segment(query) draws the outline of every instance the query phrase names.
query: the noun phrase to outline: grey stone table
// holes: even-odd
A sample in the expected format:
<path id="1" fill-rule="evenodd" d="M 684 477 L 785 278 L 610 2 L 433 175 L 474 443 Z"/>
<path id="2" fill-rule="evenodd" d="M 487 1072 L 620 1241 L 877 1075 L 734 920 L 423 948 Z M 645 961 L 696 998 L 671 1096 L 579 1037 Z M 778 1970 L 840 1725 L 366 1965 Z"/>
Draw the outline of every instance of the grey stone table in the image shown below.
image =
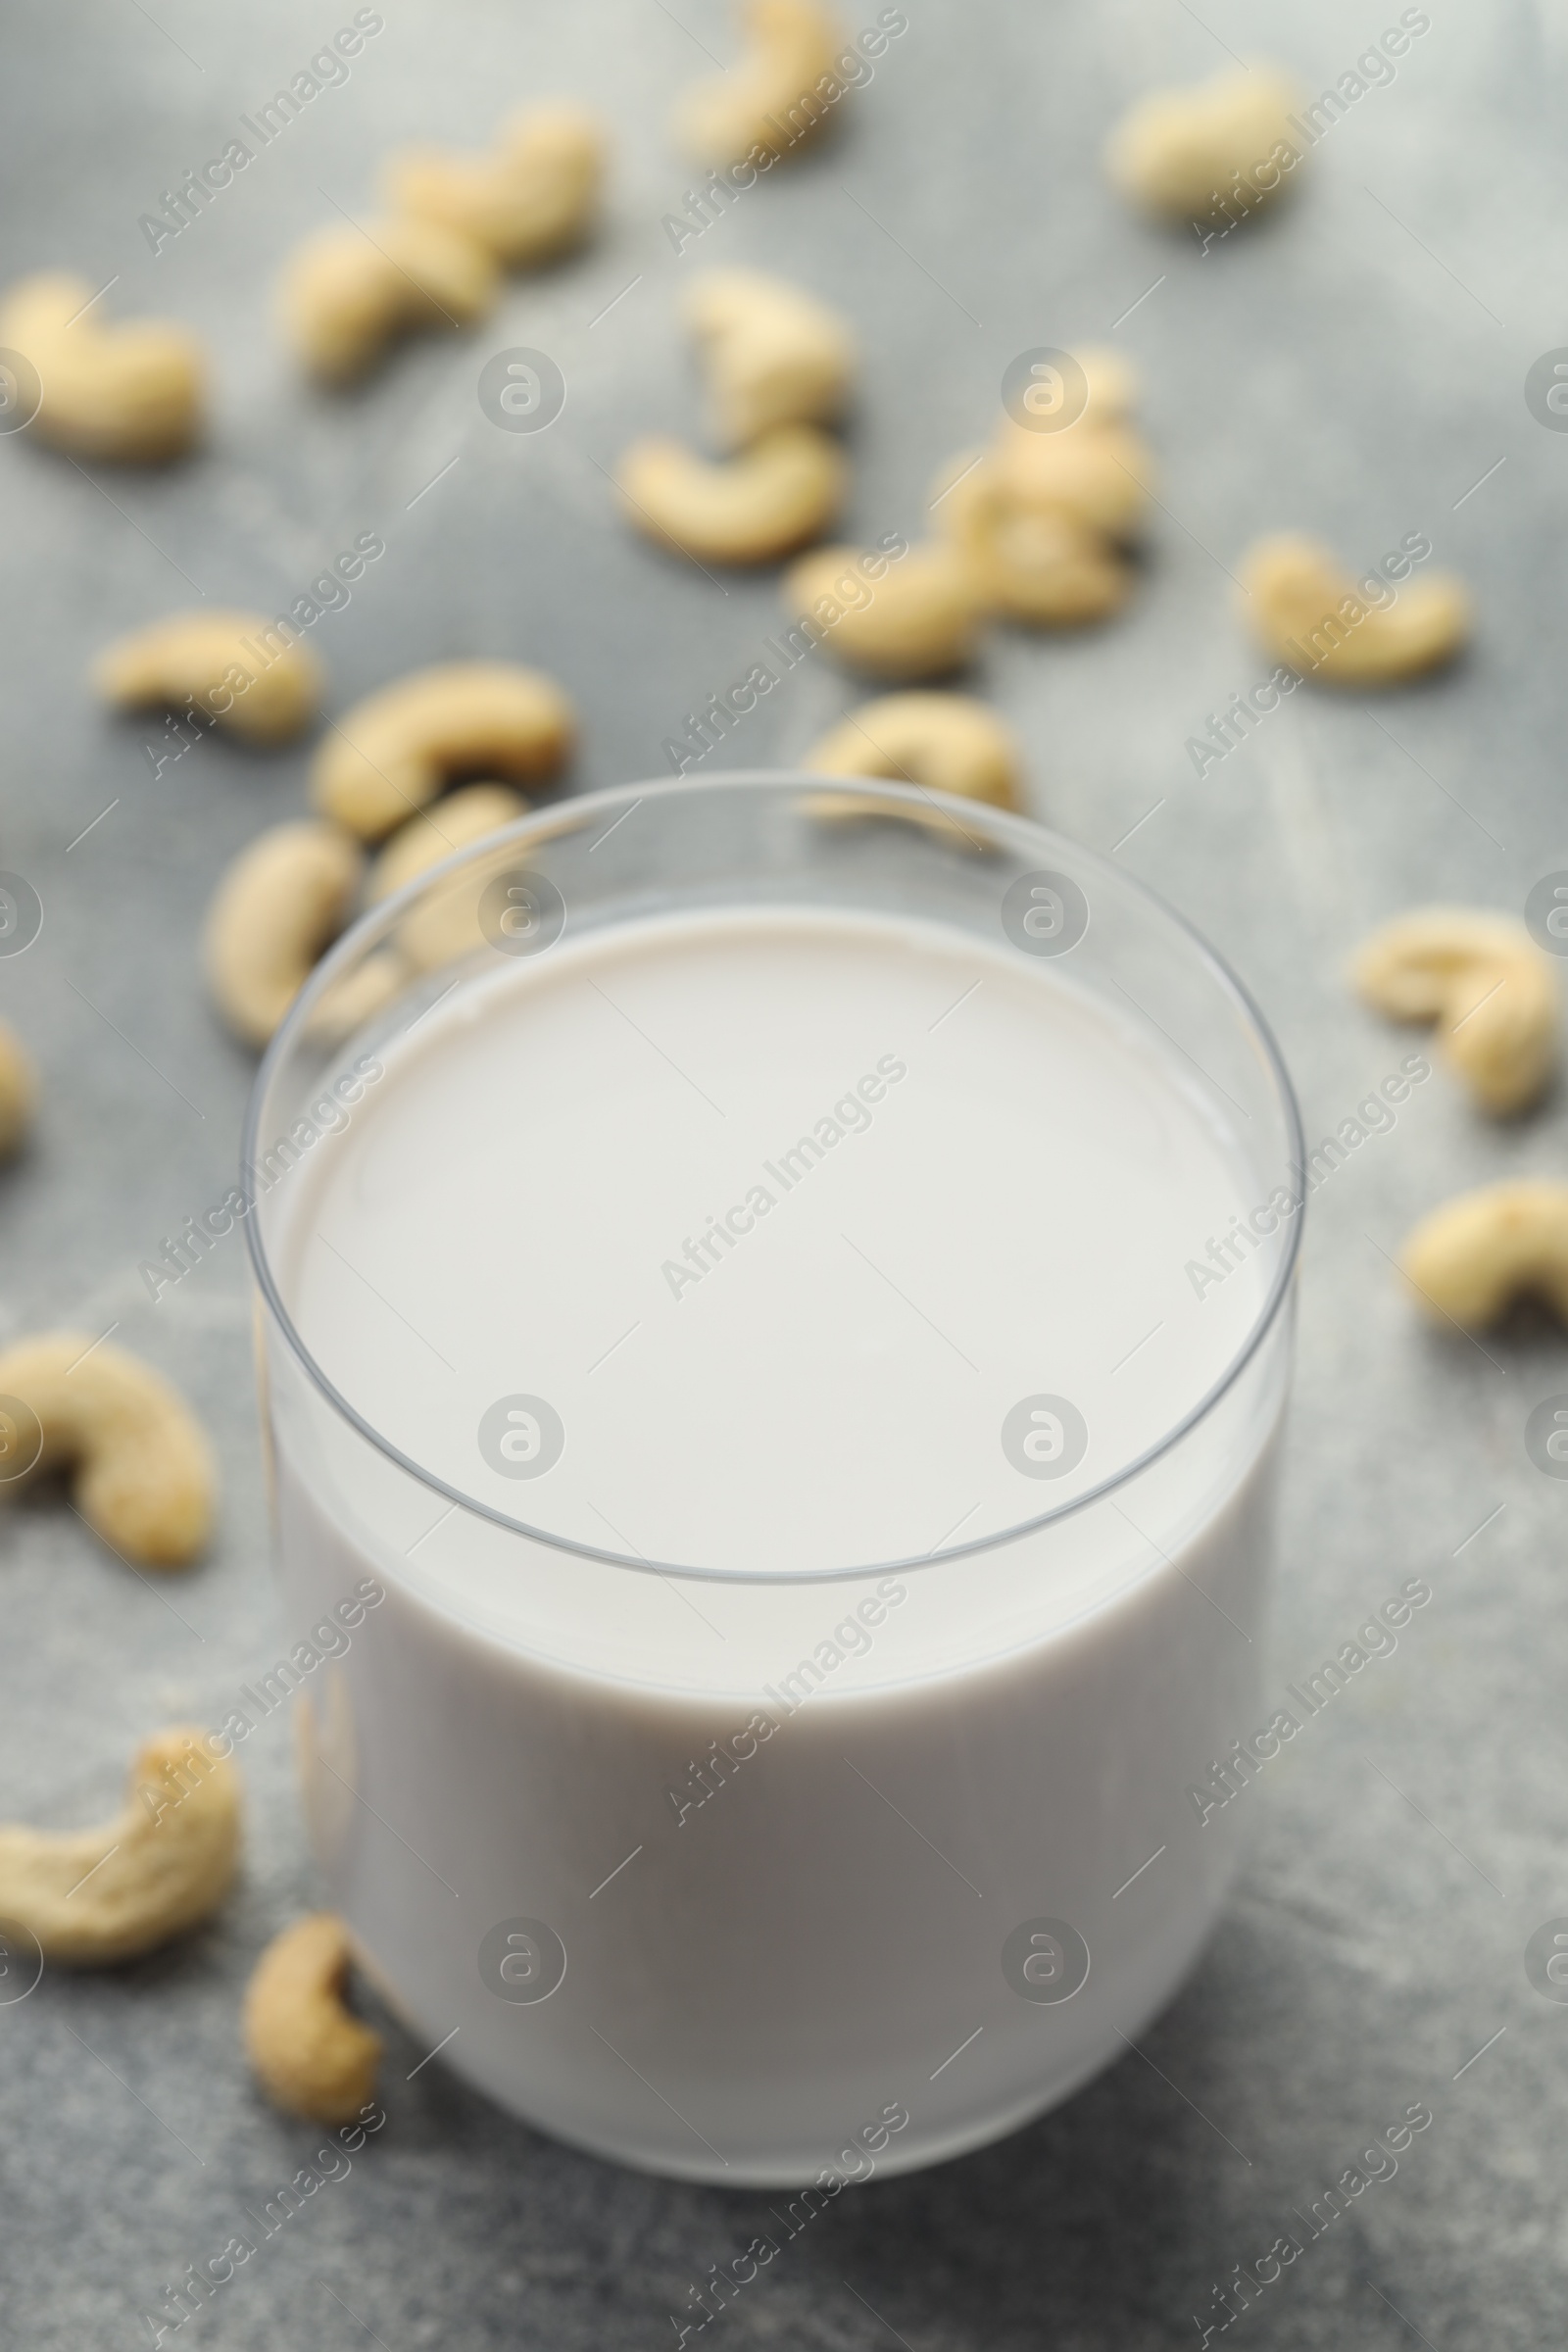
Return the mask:
<path id="1" fill-rule="evenodd" d="M 769 578 L 710 580 L 633 541 L 613 515 L 604 469 L 637 428 L 689 428 L 695 398 L 674 299 L 699 263 L 745 260 L 802 279 L 856 316 L 866 351 L 850 534 L 921 530 L 932 469 L 988 429 L 1004 366 L 1028 346 L 1111 338 L 1139 366 L 1161 479 L 1146 583 L 1125 620 L 1080 639 L 995 634 L 977 676 L 1025 740 L 1038 812 L 1158 886 L 1229 955 L 1278 1025 L 1314 1137 L 1337 1126 L 1408 1048 L 1347 1000 L 1343 958 L 1374 918 L 1432 896 L 1511 906 L 1568 855 L 1560 777 L 1567 437 L 1541 428 L 1522 397 L 1529 364 L 1567 339 L 1561 13 L 1447 6 L 1317 143 L 1291 207 L 1206 250 L 1129 219 L 1100 179 L 1102 126 L 1142 87 L 1223 68 L 1227 50 L 1279 56 L 1316 91 L 1350 72 L 1396 5 L 918 0 L 832 144 L 758 188 L 678 254 L 662 222 L 689 182 L 663 132 L 673 93 L 735 44 L 722 0 L 597 0 L 568 11 L 384 0 L 384 27 L 200 217 L 154 254 L 137 222 L 354 14 L 283 0 L 265 12 L 88 1 L 9 21 L 0 274 L 72 266 L 121 314 L 168 312 L 210 342 L 217 422 L 206 454 L 160 476 L 76 467 L 18 437 L 1 444 L 0 863 L 32 879 L 48 908 L 42 938 L 0 969 L 0 1011 L 30 1040 L 46 1084 L 37 1148 L 0 1186 L 4 1329 L 113 1325 L 199 1397 L 221 1449 L 227 1500 L 213 1559 L 186 1581 L 138 1581 L 54 1498 L 22 1505 L 4 1524 L 0 1780 L 5 1815 L 65 1826 L 108 1808 L 134 1740 L 172 1713 L 217 1722 L 279 1642 L 253 1413 L 246 1271 L 237 1240 L 153 1307 L 136 1264 L 229 1181 L 250 1069 L 203 1002 L 194 940 L 216 875 L 242 842 L 303 804 L 306 752 L 253 759 L 211 738 L 172 760 L 161 724 L 106 721 L 82 682 L 102 640 L 202 594 L 275 611 L 364 530 L 387 552 L 315 630 L 338 708 L 407 666 L 453 655 L 521 657 L 560 677 L 585 716 L 579 788 L 654 773 L 681 715 L 744 670 L 778 610 Z M 1138 2347 L 1182 2343 L 1218 2317 L 1214 2284 L 1293 2232 L 1304 2249 L 1237 2326 L 1258 2344 L 1528 2347 L 1558 2341 L 1568 2270 L 1568 2012 L 1531 1987 L 1525 1941 L 1568 1906 L 1564 1489 L 1531 1466 L 1521 1437 L 1531 1405 L 1568 1381 L 1568 1343 L 1540 1321 L 1479 1348 L 1418 1327 L 1387 1262 L 1409 1219 L 1450 1188 L 1562 1164 L 1561 1102 L 1514 1131 L 1481 1125 L 1441 1073 L 1321 1187 L 1311 1208 L 1269 1688 L 1297 1680 L 1414 1574 L 1434 1598 L 1250 1791 L 1250 1857 L 1202 1967 L 1141 2045 L 1057 2113 L 984 2154 L 842 2197 L 713 2329 L 737 2346 Z M 257 2100 L 238 2058 L 235 2009 L 255 1953 L 313 1891 L 280 1719 L 245 1750 L 251 1832 L 245 1884 L 213 1930 L 123 1973 L 45 1983 L 0 2014 L 0 2257 L 8 2342 L 41 2352 L 131 2346 L 182 2268 L 214 2257 L 317 2143 Z M 387 2128 L 187 2326 L 213 2347 L 657 2347 L 694 2283 L 761 2227 L 761 2199 L 639 2179 L 563 2149 L 492 2111 L 388 2024 Z M 615 179 L 606 234 L 579 263 L 513 285 L 480 336 L 415 347 L 351 402 L 301 390 L 270 323 L 270 277 L 296 237 L 370 203 L 377 155 L 409 136 L 476 144 L 506 105 L 558 92 L 585 99 L 614 126 Z M 1449 677 L 1374 701 L 1303 691 L 1200 779 L 1186 744 L 1260 669 L 1228 575 L 1253 534 L 1309 527 L 1365 562 L 1416 530 L 1476 589 L 1475 649 Z M 786 763 L 858 695 L 813 658 L 731 740 L 735 764 Z M 564 416 L 536 436 L 496 431 L 474 397 L 483 360 L 515 343 L 545 348 L 568 383 Z M 1383 2129 L 1422 2102 L 1433 2124 L 1318 2236 L 1300 2219 Z"/>

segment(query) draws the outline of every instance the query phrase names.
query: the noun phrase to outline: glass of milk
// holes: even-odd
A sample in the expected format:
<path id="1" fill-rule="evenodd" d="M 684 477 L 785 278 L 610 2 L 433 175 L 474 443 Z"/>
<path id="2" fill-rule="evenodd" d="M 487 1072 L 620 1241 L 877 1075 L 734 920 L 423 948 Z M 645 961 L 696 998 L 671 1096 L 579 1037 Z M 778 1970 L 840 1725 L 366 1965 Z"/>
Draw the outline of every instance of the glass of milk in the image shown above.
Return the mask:
<path id="1" fill-rule="evenodd" d="M 1299 1219 L 1299 1128 L 1280 1055 L 1239 983 L 1184 922 L 1113 865 L 1015 815 L 901 787 L 732 775 L 567 800 L 459 855 L 364 918 L 318 969 L 260 1071 L 244 1146 L 263 1396 L 290 1646 L 276 1683 L 293 1693 L 310 1830 L 327 1891 L 374 1983 L 439 2061 L 547 2132 L 634 2166 L 737 2185 L 859 2178 L 940 2160 L 1018 2126 L 1121 2054 L 1195 1964 L 1221 1902 L 1249 1807 L 1231 1803 L 1289 1733 L 1259 1719 L 1260 1632 Z"/>

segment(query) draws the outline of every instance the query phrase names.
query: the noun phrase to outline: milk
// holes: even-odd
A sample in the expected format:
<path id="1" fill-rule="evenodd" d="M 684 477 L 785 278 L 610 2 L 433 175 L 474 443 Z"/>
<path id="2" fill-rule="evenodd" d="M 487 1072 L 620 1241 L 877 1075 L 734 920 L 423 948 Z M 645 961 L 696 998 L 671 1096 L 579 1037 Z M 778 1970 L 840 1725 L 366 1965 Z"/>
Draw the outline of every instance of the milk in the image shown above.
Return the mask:
<path id="1" fill-rule="evenodd" d="M 291 1615 L 306 1627 L 369 1576 L 384 1593 L 346 1657 L 311 1679 L 308 1805 L 330 1894 L 389 1995 L 443 2059 L 547 2130 L 634 2163 L 737 2183 L 845 2175 L 866 2118 L 907 2114 L 874 2165 L 895 2170 L 972 2144 L 1060 2097 L 1137 2032 L 1200 1948 L 1233 1857 L 1223 1815 L 1200 1825 L 1181 1790 L 1253 1720 L 1271 1450 L 1286 1355 L 1278 1336 L 1175 1447 L 1163 1442 L 1224 1381 L 1260 1322 L 1272 1264 L 1262 1249 L 1209 1283 L 1191 1268 L 1259 1197 L 1259 1174 L 1204 1075 L 1145 1019 L 1048 960 L 928 921 L 845 909 L 753 906 L 568 930 L 537 957 L 493 956 L 383 1046 L 347 1124 L 290 1175 L 271 1246 L 280 1297 L 321 1380 L 382 1443 L 371 1443 L 275 1343 L 267 1348 L 281 1557 Z"/>

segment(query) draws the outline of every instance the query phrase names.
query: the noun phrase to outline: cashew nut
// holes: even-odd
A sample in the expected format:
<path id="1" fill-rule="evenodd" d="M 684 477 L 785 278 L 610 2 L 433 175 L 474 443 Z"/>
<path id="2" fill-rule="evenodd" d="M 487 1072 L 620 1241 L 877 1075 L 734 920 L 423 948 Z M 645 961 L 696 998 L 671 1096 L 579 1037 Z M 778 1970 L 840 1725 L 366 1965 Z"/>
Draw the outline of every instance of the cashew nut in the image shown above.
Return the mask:
<path id="1" fill-rule="evenodd" d="M 102 1966 L 139 1957 L 212 1916 L 226 1895 L 238 1865 L 241 1832 L 238 1777 L 231 1763 L 212 1753 L 206 1733 L 180 1725 L 157 1734 L 143 1744 L 133 1760 L 123 1809 L 117 1819 L 87 1831 L 51 1834 L 17 1825 L 0 1826 L 0 1914 L 30 1930 L 46 1959 L 67 1966 Z"/>
<path id="2" fill-rule="evenodd" d="M 64 272 L 31 276 L 13 287 L 0 305 L 0 347 L 20 353 L 35 369 L 40 392 L 34 427 L 43 438 L 83 456 L 132 463 L 155 463 L 182 453 L 198 436 L 205 384 L 205 364 L 200 345 L 183 328 L 151 320 L 107 327 L 89 311 L 96 300 L 91 282 Z"/>
<path id="3" fill-rule="evenodd" d="M 248 2060 L 269 2096 L 286 2111 L 328 2126 L 351 2122 L 372 2099 L 382 2039 L 349 2011 L 342 1994 L 353 1950 L 343 1922 L 333 1914 L 319 1913 L 304 1917 L 276 1936 L 262 1954 L 246 1990 L 243 2024 Z"/>
<path id="4" fill-rule="evenodd" d="M 1086 412 L 1073 425 L 1052 432 L 1035 431 L 1004 415 L 989 462 L 997 488 L 1005 497 L 1024 505 L 1056 509 L 1083 525 L 1117 540 L 1132 538 L 1146 512 L 1154 468 L 1150 452 L 1137 434 L 1121 421 L 1102 421 Z"/>
<path id="5" fill-rule="evenodd" d="M 369 906 L 389 897 L 453 854 L 520 817 L 529 806 L 522 796 L 504 785 L 480 782 L 444 796 L 430 810 L 411 818 L 384 845 L 369 869 L 364 894 Z"/>
<path id="6" fill-rule="evenodd" d="M 1301 95 L 1286 76 L 1262 65 L 1223 72 L 1201 85 L 1157 91 L 1133 106 L 1112 130 L 1104 155 L 1109 177 L 1120 192 L 1150 211 L 1179 221 L 1206 216 L 1242 184 L 1238 199 L 1246 212 L 1279 187 L 1300 154 L 1289 121 Z"/>
<path id="7" fill-rule="evenodd" d="M 757 271 L 732 270 L 707 271 L 696 280 L 686 295 L 685 314 L 698 340 L 708 372 L 710 400 L 716 435 L 728 447 L 743 446 L 784 424 L 832 422 L 847 403 L 854 370 L 854 344 L 847 328 L 829 308 L 796 287 Z"/>
<path id="8" fill-rule="evenodd" d="M 1121 353 L 1108 347 L 1087 345 L 1079 347 L 1073 355 L 1086 377 L 1086 400 L 1083 415 L 1092 425 L 1118 423 L 1130 416 L 1137 404 L 1140 386 L 1137 371 Z"/>
<path id="9" fill-rule="evenodd" d="M 597 205 L 603 173 L 604 142 L 597 122 L 574 108 L 551 106 L 519 114 L 506 127 L 497 153 L 472 158 L 426 147 L 410 148 L 392 157 L 384 172 L 384 190 L 395 209 L 474 240 L 509 269 L 540 263 L 574 245 L 585 234 Z"/>
<path id="10" fill-rule="evenodd" d="M 304 364 L 322 381 L 340 385 L 364 373 L 400 333 L 470 324 L 488 313 L 497 295 L 497 269 L 491 254 L 474 240 L 423 220 L 391 220 L 361 227 L 328 228 L 304 242 L 286 266 L 279 291 L 284 328 Z"/>
<path id="11" fill-rule="evenodd" d="M 357 842 L 334 825 L 303 819 L 272 828 L 256 839 L 226 867 L 209 910 L 202 943 L 206 973 L 220 1013 L 236 1034 L 252 1046 L 266 1045 L 279 1025 L 317 959 L 346 923 L 362 875 L 364 856 Z"/>
<path id="12" fill-rule="evenodd" d="M 1497 1320 L 1517 1297 L 1524 1293 L 1542 1297 L 1568 1322 L 1568 1184 L 1529 1180 L 1499 1183 L 1450 1200 L 1428 1215 L 1409 1236 L 1400 1254 L 1401 1269 L 1433 1313 L 1469 1330 Z"/>
<path id="13" fill-rule="evenodd" d="M 1555 1063 L 1559 1018 L 1558 988 L 1553 964 L 1517 920 L 1463 908 L 1435 906 L 1391 921 L 1365 941 L 1354 961 L 1353 978 L 1365 1001 L 1395 1019 L 1437 1023 L 1441 1050 L 1486 1109 L 1500 1116 L 1529 1106 L 1545 1088 Z"/>
<path id="14" fill-rule="evenodd" d="M 650 437 L 624 451 L 616 475 L 624 511 L 646 533 L 698 559 L 727 564 L 755 564 L 774 561 L 818 537 L 837 513 L 847 489 L 848 467 L 840 447 L 814 425 L 781 425 L 723 463 L 708 464 L 672 439 Z"/>
<path id="15" fill-rule="evenodd" d="M 420 670 L 364 700 L 336 724 L 318 755 L 311 781 L 316 807 L 365 840 L 379 840 L 436 797 L 446 784 L 476 774 L 525 784 L 547 780 L 562 767 L 571 749 L 575 722 L 571 707 L 554 681 L 536 671 L 501 662 L 454 662 Z"/>
<path id="16" fill-rule="evenodd" d="M 449 794 L 424 815 L 413 818 L 386 844 L 370 869 L 366 888 L 367 904 L 378 903 L 454 854 L 515 820 L 526 811 L 527 801 L 506 786 L 480 783 Z M 397 948 L 413 970 L 422 972 L 446 967 L 482 942 L 478 904 L 493 873 L 470 864 L 452 880 L 423 894 L 398 927 Z"/>
<path id="17" fill-rule="evenodd" d="M 751 53 L 721 77 L 705 81 L 687 92 L 676 113 L 675 128 L 680 144 L 701 161 L 715 167 L 739 163 L 758 151 L 781 157 L 808 139 L 828 114 L 818 84 L 827 78 L 837 98 L 844 89 L 833 70 L 844 45 L 842 26 L 834 14 L 815 0 L 749 0 L 744 12 L 752 45 Z"/>
<path id="18" fill-rule="evenodd" d="M 1010 810 L 1022 808 L 1019 754 L 1012 734 L 987 706 L 968 697 L 937 692 L 912 692 L 874 700 L 852 712 L 808 752 L 802 764 L 810 772 L 839 776 L 871 776 L 906 781 L 936 791 L 986 802 Z M 838 804 L 844 813 L 882 812 L 880 803 Z"/>
<path id="19" fill-rule="evenodd" d="M 947 546 L 934 542 L 912 547 L 878 578 L 866 579 L 866 553 L 844 545 L 814 550 L 792 565 L 783 580 L 783 599 L 792 617 L 846 665 L 891 679 L 931 677 L 956 670 L 970 660 L 981 616 L 981 603 L 969 564 Z"/>
<path id="20" fill-rule="evenodd" d="M 426 814 L 413 818 L 390 839 L 370 868 L 366 887 L 366 904 L 374 905 L 458 852 L 509 824 L 526 811 L 527 801 L 504 785 L 479 783 L 447 795 Z M 398 927 L 395 950 L 411 974 L 444 968 L 482 943 L 478 904 L 497 867 L 468 865 L 453 880 L 422 895 Z"/>
<path id="21" fill-rule="evenodd" d="M 1397 682 L 1448 662 L 1461 648 L 1470 626 L 1470 602 L 1461 582 L 1446 573 L 1405 583 L 1389 604 L 1368 603 L 1356 591 L 1367 584 L 1343 572 L 1326 547 L 1305 536 L 1282 534 L 1257 543 L 1243 561 L 1241 578 L 1248 615 L 1268 651 L 1292 668 L 1334 684 L 1362 685 Z"/>
<path id="22" fill-rule="evenodd" d="M 1074 625 L 1102 619 L 1118 610 L 1131 592 L 1133 571 L 1108 539 L 1061 506 L 1010 496 L 1000 481 L 995 461 L 984 457 L 975 465 L 956 460 L 934 501 L 941 529 L 968 565 L 974 590 L 985 610 L 1037 626 Z"/>
<path id="23" fill-rule="evenodd" d="M 12 1156 L 20 1148 L 33 1118 L 38 1089 L 35 1067 L 17 1035 L 8 1025 L 0 1022 L 0 1160 Z"/>
<path id="24" fill-rule="evenodd" d="M 164 1568 L 187 1566 L 201 1550 L 211 1530 L 217 1475 L 208 1441 L 182 1396 L 151 1366 L 88 1333 L 47 1333 L 19 1343 L 0 1354 L 0 1492 L 11 1494 L 30 1477 L 65 1467 L 74 1470 L 74 1506 L 110 1546 L 133 1561 Z"/>
<path id="25" fill-rule="evenodd" d="M 299 733 L 317 712 L 322 692 L 322 668 L 315 653 L 298 637 L 273 656 L 264 649 L 260 637 L 272 625 L 266 616 L 227 611 L 180 612 L 113 643 L 99 658 L 93 671 L 93 686 L 104 699 L 120 708 L 193 704 L 237 734 L 261 745 L 282 742 Z"/>
<path id="26" fill-rule="evenodd" d="M 944 535 L 966 557 L 985 609 L 1032 626 L 1065 626 L 1104 619 L 1128 599 L 1135 575 L 1120 551 L 1135 532 L 1148 504 L 1153 462 L 1125 419 L 1136 390 L 1130 369 L 1114 355 L 1092 351 L 1083 357 L 1085 406 L 1069 422 L 1048 430 L 1005 413 L 991 451 L 957 456 L 933 486 L 932 507 Z"/>
<path id="27" fill-rule="evenodd" d="M 303 1034 L 317 1044 L 339 1045 L 351 1038 L 401 996 L 414 977 L 413 968 L 397 948 L 389 946 L 373 952 L 349 970 L 329 982 L 318 995 L 304 1019 Z"/>

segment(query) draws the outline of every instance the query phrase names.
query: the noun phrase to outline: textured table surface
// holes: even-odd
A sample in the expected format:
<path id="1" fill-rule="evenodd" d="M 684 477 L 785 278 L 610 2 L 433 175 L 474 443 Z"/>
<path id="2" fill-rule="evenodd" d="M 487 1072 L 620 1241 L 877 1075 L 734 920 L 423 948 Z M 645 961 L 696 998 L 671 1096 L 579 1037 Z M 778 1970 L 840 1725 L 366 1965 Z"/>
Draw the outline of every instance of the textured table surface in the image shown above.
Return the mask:
<path id="1" fill-rule="evenodd" d="M 1322 138 L 1289 209 L 1208 251 L 1132 220 L 1100 178 L 1102 127 L 1138 90 L 1267 51 L 1318 88 L 1339 78 L 1398 9 L 1114 1 L 919 0 L 831 145 L 757 188 L 678 258 L 660 224 L 688 182 L 663 129 L 673 93 L 735 44 L 721 0 L 590 0 L 570 11 L 386 0 L 384 30 L 197 221 L 154 258 L 136 222 L 353 13 L 284 0 L 264 12 L 88 1 L 10 21 L 0 272 L 76 268 L 121 315 L 167 311 L 210 341 L 218 418 L 208 452 L 162 476 L 78 468 L 21 438 L 0 442 L 1 860 L 43 894 L 43 937 L 0 971 L 0 1009 L 31 1042 L 46 1088 L 36 1149 L 0 1186 L 4 1336 L 69 1321 L 142 1349 L 198 1396 L 220 1446 L 227 1498 L 213 1559 L 184 1581 L 138 1581 L 54 1498 L 24 1505 L 4 1526 L 0 1810 L 61 1826 L 106 1811 L 135 1740 L 174 1713 L 217 1723 L 279 1640 L 254 1423 L 246 1270 L 236 1239 L 153 1308 L 136 1263 L 228 1184 L 251 1068 L 203 1002 L 194 940 L 216 875 L 253 832 L 303 806 L 307 751 L 254 759 L 213 738 L 153 772 L 160 722 L 109 722 L 83 691 L 88 660 L 108 636 L 204 595 L 275 611 L 362 530 L 387 552 L 316 631 L 338 710 L 403 667 L 460 654 L 521 658 L 559 676 L 584 713 L 579 788 L 655 772 L 680 714 L 742 672 L 777 614 L 771 579 L 709 579 L 632 540 L 612 514 L 604 470 L 636 429 L 691 429 L 695 397 L 674 296 L 699 264 L 746 260 L 801 279 L 855 315 L 866 352 L 849 536 L 919 530 L 933 467 L 989 429 L 1004 366 L 1028 346 L 1112 338 L 1139 366 L 1161 480 L 1145 587 L 1124 620 L 1077 640 L 995 633 L 976 676 L 1025 739 L 1037 811 L 1158 886 L 1230 956 L 1278 1026 L 1314 1138 L 1340 1122 L 1409 1048 L 1347 999 L 1344 957 L 1373 919 L 1435 896 L 1512 906 L 1568 854 L 1560 749 L 1566 437 L 1541 429 L 1522 398 L 1529 364 L 1564 339 L 1563 28 L 1519 0 L 1465 12 L 1434 0 L 1430 32 Z M 844 2196 L 721 2323 L 733 2345 L 1141 2348 L 1191 2341 L 1217 2278 L 1257 2259 L 1410 2103 L 1435 2121 L 1237 2324 L 1259 2344 L 1525 2347 L 1559 2341 L 1568 2256 L 1568 2014 L 1526 1981 L 1526 1938 L 1568 1906 L 1563 1488 L 1533 1469 L 1521 1438 L 1530 1406 L 1568 1380 L 1568 1344 L 1543 1321 L 1479 1347 L 1418 1326 L 1387 1263 L 1409 1220 L 1449 1189 L 1561 1164 L 1561 1102 L 1513 1130 L 1481 1125 L 1441 1072 L 1317 1194 L 1310 1215 L 1269 1687 L 1308 1669 L 1412 1574 L 1434 1600 L 1251 1789 L 1250 1858 L 1202 1967 L 1141 2045 L 1056 2114 L 981 2155 Z M 143 2343 L 166 2283 L 217 2253 L 318 2141 L 260 2103 L 238 2059 L 236 2005 L 255 1953 L 314 1892 L 279 1718 L 244 1751 L 252 1835 L 244 1886 L 213 1930 L 122 1973 L 45 1983 L 0 2015 L 0 2256 L 8 2342 L 45 2352 Z M 187 2328 L 214 2347 L 656 2347 L 695 2282 L 761 2227 L 761 2199 L 636 2178 L 560 2148 L 492 2111 L 388 2025 L 387 2128 Z M 300 390 L 270 323 L 270 278 L 293 239 L 368 203 L 378 153 L 409 136 L 477 144 L 504 106 L 555 92 L 583 98 L 613 124 L 616 165 L 607 231 L 582 261 L 512 287 L 477 338 L 416 346 L 348 403 Z M 1227 576 L 1250 538 L 1280 526 L 1317 530 L 1364 563 L 1415 530 L 1474 585 L 1480 618 L 1470 659 L 1436 684 L 1367 700 L 1302 691 L 1200 781 L 1184 747 L 1212 708 L 1262 673 Z M 787 763 L 859 694 L 820 657 L 803 664 L 732 740 L 736 764 Z M 474 398 L 483 359 L 519 342 L 553 354 L 569 387 L 562 419 L 535 436 L 497 432 Z"/>

